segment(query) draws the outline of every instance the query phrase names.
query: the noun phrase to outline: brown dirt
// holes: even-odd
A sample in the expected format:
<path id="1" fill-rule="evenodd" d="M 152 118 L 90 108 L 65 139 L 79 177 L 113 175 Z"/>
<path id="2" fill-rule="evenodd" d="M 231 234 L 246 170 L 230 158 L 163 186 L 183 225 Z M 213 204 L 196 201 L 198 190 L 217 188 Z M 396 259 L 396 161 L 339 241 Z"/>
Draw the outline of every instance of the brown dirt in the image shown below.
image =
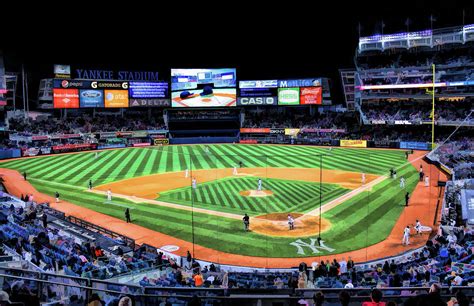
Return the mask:
<path id="1" fill-rule="evenodd" d="M 273 192 L 269 190 L 245 190 L 247 191 L 243 191 L 239 192 L 240 195 L 250 197 L 263 197 L 272 196 L 273 194 Z"/>
<path id="2" fill-rule="evenodd" d="M 421 181 L 411 196 L 409 206 L 405 207 L 387 239 L 366 248 L 334 255 L 306 257 L 304 261 L 308 263 L 316 261 L 337 259 L 351 257 L 356 262 L 364 262 L 397 255 L 424 245 L 430 235 L 411 236 L 410 246 L 401 245 L 403 229 L 407 224 L 414 224 L 416 219 L 420 219 L 422 224 L 432 227 L 435 232 L 438 226 L 432 220 L 437 219 L 440 209 L 436 210 L 436 205 L 438 198 L 438 190 L 436 186 L 438 180 L 446 180 L 446 176 L 436 167 L 425 162 L 420 159 L 427 152 L 415 151 L 408 160 L 418 169 L 421 163 L 426 174 L 430 176 L 430 187 L 425 187 Z M 49 201 L 53 208 L 63 211 L 67 215 L 72 215 L 119 233 L 135 239 L 138 244 L 147 243 L 158 248 L 168 245 L 176 245 L 180 248 L 173 253 L 184 257 L 187 250 L 193 250 L 192 243 L 164 234 L 133 224 L 129 224 L 123 221 L 65 201 L 54 203 L 54 198 L 40 193 L 28 182 L 23 180 L 21 174 L 16 171 L 7 169 L 0 169 L 0 174 L 4 179 L 4 184 L 9 192 L 17 196 L 27 193 L 34 194 L 36 201 Z M 229 265 L 245 266 L 267 268 L 287 268 L 296 266 L 304 259 L 300 258 L 271 258 L 237 255 L 214 250 L 195 244 L 194 249 L 194 256 L 199 259 Z"/>
<path id="3" fill-rule="evenodd" d="M 94 188 L 96 190 L 107 191 L 109 188 L 113 193 L 149 199 L 156 199 L 159 193 L 173 189 L 191 186 L 192 177 L 196 178 L 197 184 L 217 180 L 224 178 L 233 176 L 233 168 L 227 168 L 225 169 L 199 170 L 190 171 L 188 179 L 184 177 L 186 172 L 182 171 L 165 173 L 132 178 L 101 185 Z M 319 182 L 320 174 L 320 169 L 296 168 L 239 168 L 239 176 L 252 176 L 258 178 L 271 178 L 293 180 L 298 180 L 312 182 Z M 322 169 L 323 182 L 338 184 L 345 188 L 351 189 L 355 189 L 361 186 L 361 174 L 356 172 L 352 172 L 337 170 Z M 366 185 L 379 177 L 376 175 L 366 174 Z"/>
<path id="4" fill-rule="evenodd" d="M 288 222 L 288 213 L 273 213 L 264 215 L 256 216 L 253 221 L 260 221 L 256 222 L 250 223 L 250 230 L 257 233 L 269 236 L 282 237 L 302 237 L 318 235 L 319 233 L 319 217 L 309 216 L 298 213 L 290 213 L 295 220 L 294 229 L 289 231 Z M 329 229 L 330 225 L 329 221 L 322 218 L 321 221 L 321 233 Z"/>

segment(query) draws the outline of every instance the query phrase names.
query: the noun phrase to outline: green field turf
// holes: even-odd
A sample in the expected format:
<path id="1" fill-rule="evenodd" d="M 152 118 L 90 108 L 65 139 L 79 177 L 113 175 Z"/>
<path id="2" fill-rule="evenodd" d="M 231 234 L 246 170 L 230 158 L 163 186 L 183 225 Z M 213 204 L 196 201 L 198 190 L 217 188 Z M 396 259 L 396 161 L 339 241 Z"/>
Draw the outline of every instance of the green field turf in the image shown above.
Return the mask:
<path id="1" fill-rule="evenodd" d="M 290 167 L 319 168 L 319 154 L 330 154 L 323 157 L 323 168 L 378 174 L 387 174 L 391 167 L 398 169 L 398 175 L 407 178 L 407 191 L 412 192 L 418 181 L 418 172 L 409 164 L 402 166 L 406 163 L 404 151 L 335 148 L 330 151 L 325 148 L 294 146 L 244 145 L 211 145 L 209 154 L 204 151 L 204 146 L 172 146 L 160 148 L 139 148 L 103 151 L 99 153 L 99 159 L 94 159 L 95 152 L 89 152 L 23 159 L 2 163 L 1 167 L 9 168 L 28 172 L 29 181 L 41 192 L 52 196 L 58 190 L 62 199 L 93 210 L 119 218 L 124 218 L 125 207 L 130 207 L 133 222 L 142 226 L 192 242 L 191 212 L 142 203 L 133 203 L 123 199 L 114 198 L 113 204 L 106 204 L 104 196 L 85 192 L 89 178 L 96 185 L 132 177 L 182 170 L 189 168 L 198 169 L 225 168 L 233 167 L 241 160 L 245 167 Z M 244 232 L 241 221 L 194 212 L 194 241 L 198 244 L 225 252 L 266 257 L 292 257 L 334 254 L 357 249 L 376 243 L 386 238 L 403 209 L 405 190 L 400 190 L 398 180 L 387 179 L 375 186 L 371 192 L 363 192 L 322 215 L 332 223 L 330 230 L 322 234 L 323 241 L 335 251 L 330 252 L 322 250 L 317 254 L 312 254 L 307 248 L 304 255 L 298 254 L 295 246 L 291 245 L 295 238 L 279 238 Z M 170 191 L 167 196 L 178 196 L 180 191 L 185 198 L 186 189 L 179 191 Z M 287 191 L 308 183 L 293 182 L 296 186 L 291 186 L 286 183 Z M 216 203 L 225 204 L 217 200 L 221 192 L 210 187 L 214 192 Z M 213 184 L 227 184 L 224 179 Z M 232 180 L 228 183 L 235 187 L 236 181 Z M 282 207 L 275 203 L 275 208 Z M 301 240 L 308 242 L 308 237 Z"/>
<path id="2" fill-rule="evenodd" d="M 274 194 L 265 198 L 249 197 L 240 195 L 240 191 L 253 190 L 257 189 L 257 179 L 248 177 L 231 177 L 205 183 L 199 184 L 195 191 L 193 204 L 197 207 L 240 214 L 247 213 L 251 216 L 277 212 L 293 212 L 303 213 L 319 207 L 319 203 L 320 187 L 318 183 L 291 180 L 271 179 L 263 179 L 263 189 L 271 190 Z M 181 204 L 191 206 L 192 187 L 186 187 L 160 193 L 158 200 L 168 202 Z M 349 191 L 349 190 L 334 184 L 329 184 L 323 183 L 321 185 L 323 204 L 332 200 L 340 196 Z"/>

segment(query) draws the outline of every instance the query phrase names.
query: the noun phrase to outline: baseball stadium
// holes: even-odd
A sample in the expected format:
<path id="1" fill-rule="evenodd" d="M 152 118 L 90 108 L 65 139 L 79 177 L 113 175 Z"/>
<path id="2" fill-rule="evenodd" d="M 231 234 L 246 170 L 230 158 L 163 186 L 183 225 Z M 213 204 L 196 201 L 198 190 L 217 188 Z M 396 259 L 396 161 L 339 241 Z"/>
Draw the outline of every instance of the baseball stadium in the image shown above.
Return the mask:
<path id="1" fill-rule="evenodd" d="M 135 48 L 115 62 L 109 51 L 87 50 L 66 55 L 52 49 L 42 56 L 0 44 L 0 284 L 0 305 L 122 305 L 253 305 L 257 306 L 324 305 L 471 305 L 474 297 L 474 182 L 473 168 L 474 29 L 472 8 L 460 8 L 455 0 L 447 9 L 453 14 L 461 10 L 463 20 L 436 24 L 446 12 L 418 12 L 419 21 L 408 18 L 402 26 L 382 12 L 387 19 L 374 23 L 370 13 L 353 27 L 358 35 L 346 35 L 346 54 L 338 59 L 331 49 L 316 51 L 325 58 L 309 64 L 312 54 L 300 49 L 289 62 L 262 59 L 258 65 L 243 60 L 207 60 L 203 56 L 191 63 L 174 51 L 159 59 Z M 429 26 L 419 20 L 429 18 Z"/>

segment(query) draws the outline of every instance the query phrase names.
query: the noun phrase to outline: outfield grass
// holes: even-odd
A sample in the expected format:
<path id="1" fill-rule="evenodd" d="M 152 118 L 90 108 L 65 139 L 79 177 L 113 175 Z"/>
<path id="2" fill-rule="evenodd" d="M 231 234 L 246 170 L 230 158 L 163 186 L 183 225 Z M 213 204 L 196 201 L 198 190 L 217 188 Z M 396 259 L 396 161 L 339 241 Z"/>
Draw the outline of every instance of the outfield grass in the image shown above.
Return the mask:
<path id="1" fill-rule="evenodd" d="M 320 185 L 317 183 L 291 180 L 273 179 L 267 179 L 263 180 L 263 189 L 267 189 L 272 191 L 273 195 L 261 198 L 244 196 L 240 195 L 240 191 L 253 190 L 257 189 L 256 182 L 256 178 L 244 177 L 231 177 L 199 184 L 195 191 L 193 205 L 197 207 L 240 214 L 247 213 L 251 216 L 269 213 L 283 212 L 304 213 L 313 209 L 319 206 Z M 185 187 L 161 193 L 157 200 L 191 206 L 192 204 L 192 187 Z M 322 196 L 322 204 L 328 202 L 348 192 L 350 189 L 343 188 L 338 185 L 325 183 L 321 184 Z"/>
<path id="2" fill-rule="evenodd" d="M 325 243 L 336 250 L 332 253 L 322 252 L 318 254 L 305 253 L 305 256 L 332 254 L 359 249 L 383 240 L 387 237 L 403 209 L 405 191 L 412 192 L 418 181 L 418 173 L 411 164 L 406 164 L 405 156 L 403 151 L 334 148 L 331 152 L 324 148 L 289 146 L 276 146 L 210 145 L 210 155 L 204 152 L 203 146 L 196 146 L 171 146 L 164 149 L 156 148 L 114 150 L 101 152 L 98 159 L 94 158 L 94 152 L 23 159 L 2 163 L 2 166 L 27 172 L 30 182 L 41 192 L 52 196 L 58 190 L 63 200 L 118 218 L 124 218 L 125 207 L 132 208 L 131 213 L 134 223 L 188 241 L 192 241 L 191 213 L 187 211 L 143 203 L 135 203 L 115 197 L 112 204 L 105 204 L 105 197 L 85 191 L 88 180 L 92 179 L 95 185 L 132 177 L 187 169 L 190 159 L 194 167 L 199 169 L 222 168 L 232 167 L 240 161 L 247 167 L 298 167 L 315 168 L 319 167 L 319 158 L 316 154 L 333 154 L 324 158 L 323 168 L 379 174 L 386 174 L 391 167 L 398 169 L 398 175 L 407 178 L 407 190 L 400 190 L 398 180 L 385 180 L 374 187 L 372 191 L 365 191 L 322 215 L 332 223 L 331 229 L 323 233 L 322 237 Z M 241 221 L 194 212 L 194 241 L 198 244 L 218 250 L 237 254 L 270 257 L 299 257 L 294 246 L 289 245 L 295 238 L 269 237 L 250 232 L 244 232 Z M 235 187 L 238 181 L 231 180 L 215 182 L 209 189 L 214 191 L 215 203 L 219 203 L 221 194 L 215 184 L 228 184 Z M 274 180 L 275 188 L 286 185 L 287 189 L 293 189 L 295 196 L 304 183 L 297 182 L 290 186 L 286 181 Z M 168 196 L 178 197 L 179 191 L 185 198 L 187 190 L 170 192 Z M 276 203 L 274 209 L 285 209 Z M 295 203 L 305 209 L 304 203 Z M 186 153 L 197 153 L 191 157 Z M 244 180 L 240 183 L 244 185 L 248 183 Z M 258 209 L 264 209 L 262 203 Z M 274 156 L 266 158 L 265 154 Z M 212 154 L 223 154 L 218 157 Z"/>

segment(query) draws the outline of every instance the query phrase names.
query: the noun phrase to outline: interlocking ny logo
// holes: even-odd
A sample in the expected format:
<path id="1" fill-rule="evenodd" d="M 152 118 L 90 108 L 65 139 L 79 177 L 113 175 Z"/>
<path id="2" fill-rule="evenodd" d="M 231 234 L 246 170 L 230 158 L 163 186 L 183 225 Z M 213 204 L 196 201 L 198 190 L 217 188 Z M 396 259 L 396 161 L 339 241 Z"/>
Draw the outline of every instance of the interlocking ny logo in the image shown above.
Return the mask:
<path id="1" fill-rule="evenodd" d="M 310 244 L 307 243 L 299 239 L 294 242 L 290 243 L 290 245 L 294 245 L 297 249 L 297 253 L 300 255 L 306 255 L 304 249 L 304 247 L 311 249 L 312 253 L 315 254 L 321 253 L 320 249 L 328 252 L 332 252 L 336 249 L 333 249 L 325 245 L 323 240 L 320 240 L 320 244 L 318 246 L 317 243 L 318 240 L 314 238 L 310 238 Z"/>

